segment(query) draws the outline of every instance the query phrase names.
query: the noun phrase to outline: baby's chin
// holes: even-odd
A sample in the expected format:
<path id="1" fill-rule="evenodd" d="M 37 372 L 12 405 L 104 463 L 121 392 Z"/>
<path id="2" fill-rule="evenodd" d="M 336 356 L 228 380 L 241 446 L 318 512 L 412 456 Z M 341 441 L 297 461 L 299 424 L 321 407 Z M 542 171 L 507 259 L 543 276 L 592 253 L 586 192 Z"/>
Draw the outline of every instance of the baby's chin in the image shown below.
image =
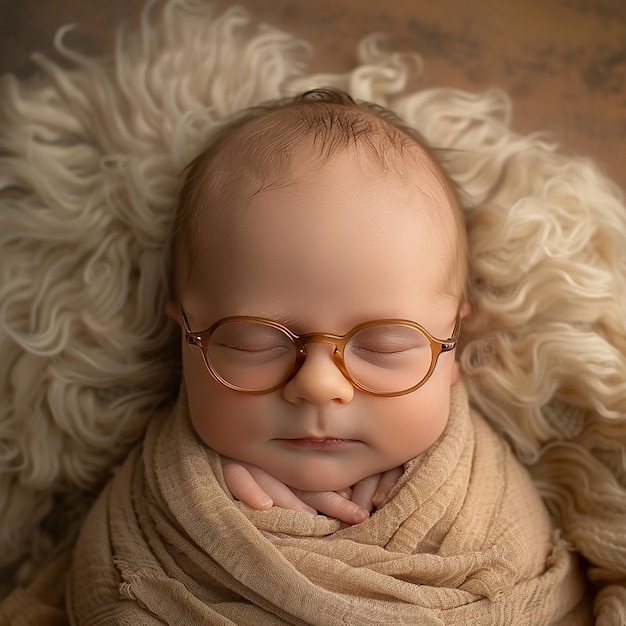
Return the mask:
<path id="1" fill-rule="evenodd" d="M 387 470 L 379 470 L 373 469 L 366 472 L 368 473 L 349 473 L 345 472 L 337 473 L 330 473 L 313 472 L 309 474 L 291 473 L 286 473 L 279 479 L 292 489 L 296 490 L 316 492 L 341 491 L 349 489 L 361 480 Z"/>

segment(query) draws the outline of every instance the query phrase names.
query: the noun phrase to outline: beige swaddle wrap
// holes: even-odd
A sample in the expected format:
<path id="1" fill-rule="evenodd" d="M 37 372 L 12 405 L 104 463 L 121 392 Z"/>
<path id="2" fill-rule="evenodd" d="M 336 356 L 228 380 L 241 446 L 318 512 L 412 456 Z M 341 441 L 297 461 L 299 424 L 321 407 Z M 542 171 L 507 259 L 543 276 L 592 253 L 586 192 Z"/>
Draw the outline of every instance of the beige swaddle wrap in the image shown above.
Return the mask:
<path id="1" fill-rule="evenodd" d="M 451 417 L 444 435 L 428 453 L 410 463 L 384 506 L 361 525 L 344 528 L 334 519 L 286 510 L 254 511 L 231 498 L 224 484 L 219 457 L 201 444 L 191 427 L 183 399 L 177 415 L 151 423 L 142 447 L 136 449 L 100 497 L 85 524 L 75 551 L 68 589 L 68 610 L 73 624 L 322 624 L 516 624 L 585 624 L 589 622 L 575 556 L 553 530 L 543 506 L 529 478 L 504 443 L 470 407 L 461 382 L 453 388 Z"/>

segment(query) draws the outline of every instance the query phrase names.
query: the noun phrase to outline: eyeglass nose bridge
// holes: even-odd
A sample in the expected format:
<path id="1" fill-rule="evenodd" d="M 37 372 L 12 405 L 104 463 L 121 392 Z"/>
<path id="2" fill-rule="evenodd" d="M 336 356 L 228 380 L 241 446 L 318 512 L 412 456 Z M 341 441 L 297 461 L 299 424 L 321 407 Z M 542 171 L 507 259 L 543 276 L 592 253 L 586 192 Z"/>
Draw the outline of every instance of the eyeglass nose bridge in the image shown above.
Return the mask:
<path id="1" fill-rule="evenodd" d="M 332 359 L 334 364 L 351 384 L 355 384 L 348 372 L 346 368 L 343 355 L 346 344 L 349 338 L 337 335 L 322 333 L 309 333 L 309 334 L 298 336 L 293 339 L 297 349 L 296 361 L 294 365 L 294 369 L 289 379 L 290 380 L 296 375 L 304 363 L 307 357 L 307 345 L 315 343 L 325 343 L 333 346 Z"/>
<path id="2" fill-rule="evenodd" d="M 313 343 L 326 343 L 334 345 L 335 349 L 342 351 L 347 341 L 345 337 L 337 335 L 324 333 L 310 333 L 304 335 L 296 336 L 295 341 L 299 350 L 306 350 L 306 345 Z"/>
<path id="3" fill-rule="evenodd" d="M 333 354 L 338 354 L 343 355 L 343 351 L 349 338 L 337 335 L 322 333 L 308 333 L 310 334 L 301 335 L 294 338 L 294 343 L 295 343 L 299 353 L 303 353 L 306 354 L 306 347 L 308 344 L 319 343 L 324 343 L 332 345 L 334 347 Z"/>

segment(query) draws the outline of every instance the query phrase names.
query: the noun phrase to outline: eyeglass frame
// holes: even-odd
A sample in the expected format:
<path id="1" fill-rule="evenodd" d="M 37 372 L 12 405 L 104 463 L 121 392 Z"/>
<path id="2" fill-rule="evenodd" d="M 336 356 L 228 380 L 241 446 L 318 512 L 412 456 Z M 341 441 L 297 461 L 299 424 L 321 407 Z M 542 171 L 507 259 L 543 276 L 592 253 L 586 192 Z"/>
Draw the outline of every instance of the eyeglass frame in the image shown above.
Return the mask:
<path id="1" fill-rule="evenodd" d="M 230 389 L 249 395 L 263 395 L 273 392 L 287 384 L 295 377 L 307 358 L 306 345 L 312 343 L 328 343 L 334 346 L 332 357 L 334 364 L 353 387 L 367 394 L 379 397 L 395 397 L 409 394 L 423 386 L 431 377 L 435 369 L 440 355 L 455 349 L 460 335 L 461 321 L 460 309 L 457 313 L 454 327 L 450 338 L 445 340 L 437 339 L 418 323 L 408 320 L 396 318 L 373 320 L 359 324 L 343 335 L 324 333 L 309 333 L 298 335 L 285 326 L 275 321 L 253 316 L 231 316 L 222 318 L 203 331 L 193 332 L 183 308 L 179 304 L 178 308 L 183 324 L 186 343 L 200 348 L 206 369 L 215 381 Z M 353 379 L 346 368 L 343 353 L 346 345 L 356 333 L 368 327 L 388 325 L 397 324 L 411 327 L 420 331 L 430 344 L 431 354 L 431 364 L 429 370 L 419 382 L 408 389 L 397 392 L 379 392 L 368 389 Z M 261 390 L 251 390 L 239 387 L 221 377 L 211 364 L 207 353 L 210 337 L 220 325 L 233 322 L 250 322 L 274 328 L 289 337 L 296 349 L 296 356 L 292 370 L 288 376 L 272 387 Z"/>

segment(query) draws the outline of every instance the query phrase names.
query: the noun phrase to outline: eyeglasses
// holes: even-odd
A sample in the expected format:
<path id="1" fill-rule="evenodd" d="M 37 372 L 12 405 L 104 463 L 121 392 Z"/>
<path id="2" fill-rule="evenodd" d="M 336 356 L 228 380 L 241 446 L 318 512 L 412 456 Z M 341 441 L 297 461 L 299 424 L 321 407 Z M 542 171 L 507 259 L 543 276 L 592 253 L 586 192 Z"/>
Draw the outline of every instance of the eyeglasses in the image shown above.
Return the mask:
<path id="1" fill-rule="evenodd" d="M 328 343 L 334 345 L 333 360 L 336 366 L 354 387 L 369 394 L 386 397 L 408 394 L 425 384 L 434 371 L 439 355 L 455 348 L 459 337 L 461 321 L 458 313 L 451 338 L 444 340 L 435 338 L 417 323 L 400 319 L 385 319 L 367 322 L 358 325 L 344 335 L 317 333 L 298 335 L 279 323 L 258 317 L 234 316 L 221 319 L 203 332 L 192 332 L 184 311 L 180 308 L 187 343 L 200 348 L 206 368 L 215 380 L 230 389 L 249 394 L 263 394 L 272 392 L 284 385 L 296 375 L 307 357 L 307 345 L 314 343 Z"/>

